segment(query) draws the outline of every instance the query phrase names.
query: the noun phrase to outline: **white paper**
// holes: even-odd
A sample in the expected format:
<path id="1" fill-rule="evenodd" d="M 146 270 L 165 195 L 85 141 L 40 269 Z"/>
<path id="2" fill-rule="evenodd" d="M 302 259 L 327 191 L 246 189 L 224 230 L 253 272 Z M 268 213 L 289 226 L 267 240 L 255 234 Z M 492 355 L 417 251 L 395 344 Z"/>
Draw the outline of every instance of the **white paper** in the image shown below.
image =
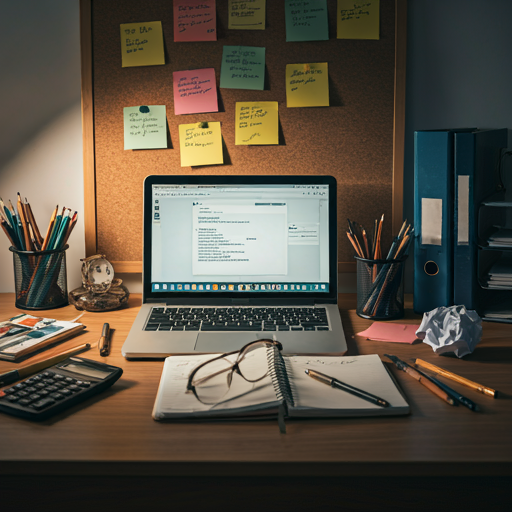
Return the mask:
<path id="1" fill-rule="evenodd" d="M 421 203 L 421 243 L 427 245 L 442 245 L 442 209 L 443 203 L 442 199 L 422 198 Z"/>

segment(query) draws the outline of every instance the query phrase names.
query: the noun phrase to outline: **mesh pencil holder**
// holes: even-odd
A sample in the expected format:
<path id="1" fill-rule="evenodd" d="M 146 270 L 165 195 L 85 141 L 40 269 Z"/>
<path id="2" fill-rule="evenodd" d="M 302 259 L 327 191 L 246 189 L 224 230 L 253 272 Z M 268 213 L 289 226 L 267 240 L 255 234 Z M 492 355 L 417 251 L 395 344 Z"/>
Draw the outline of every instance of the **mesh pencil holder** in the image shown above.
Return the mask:
<path id="1" fill-rule="evenodd" d="M 355 257 L 357 261 L 357 303 L 356 314 L 361 317 L 376 320 L 388 320 L 402 318 L 404 314 L 403 270 L 406 257 L 394 260 L 372 260 Z"/>
<path id="2" fill-rule="evenodd" d="M 52 309 L 68 305 L 67 281 L 65 252 L 69 246 L 67 245 L 60 249 L 44 251 L 21 251 L 10 246 L 10 250 L 13 254 L 13 258 L 15 282 L 16 307 L 21 309 L 36 310 Z"/>

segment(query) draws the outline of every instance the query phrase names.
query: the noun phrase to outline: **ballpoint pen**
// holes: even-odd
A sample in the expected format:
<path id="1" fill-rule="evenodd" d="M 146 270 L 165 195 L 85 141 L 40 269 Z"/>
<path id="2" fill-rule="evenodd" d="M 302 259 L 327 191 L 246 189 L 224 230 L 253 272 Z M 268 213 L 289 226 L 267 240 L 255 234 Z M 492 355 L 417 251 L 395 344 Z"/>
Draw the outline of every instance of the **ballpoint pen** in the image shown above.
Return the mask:
<path id="1" fill-rule="evenodd" d="M 435 383 L 421 374 L 415 369 L 394 355 L 384 354 L 384 356 L 389 358 L 398 368 L 406 373 L 426 387 L 433 393 L 446 402 L 451 405 L 456 405 L 455 400 L 447 394 L 445 390 L 442 389 Z"/>
<path id="2" fill-rule="evenodd" d="M 108 323 L 104 323 L 103 327 L 102 334 L 98 342 L 99 352 L 100 350 L 100 356 L 104 357 L 109 355 L 110 351 L 110 328 Z"/>
<path id="3" fill-rule="evenodd" d="M 42 361 L 17 369 L 1 374 L 0 375 L 0 386 L 6 385 L 22 379 L 32 374 L 54 365 L 77 353 L 90 348 L 90 343 L 86 343 L 74 347 Z"/>
<path id="4" fill-rule="evenodd" d="M 381 407 L 388 407 L 391 405 L 387 401 L 377 396 L 348 384 L 338 380 L 338 379 L 328 376 L 315 370 L 307 369 L 306 368 L 305 373 L 314 379 L 318 381 L 334 388 L 339 389 L 365 400 Z"/>

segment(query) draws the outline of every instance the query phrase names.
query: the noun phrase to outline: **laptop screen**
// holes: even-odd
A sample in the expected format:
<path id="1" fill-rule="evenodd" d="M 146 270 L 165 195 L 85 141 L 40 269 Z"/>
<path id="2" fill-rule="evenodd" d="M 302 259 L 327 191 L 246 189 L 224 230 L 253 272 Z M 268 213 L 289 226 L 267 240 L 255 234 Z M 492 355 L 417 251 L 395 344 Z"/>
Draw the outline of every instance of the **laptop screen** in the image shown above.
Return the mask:
<path id="1" fill-rule="evenodd" d="M 197 176 L 191 177 L 152 176 L 145 180 L 145 206 L 144 289 L 153 297 L 224 295 L 242 297 L 320 295 L 332 295 L 332 242 L 336 243 L 336 232 L 332 233 L 334 192 L 333 183 L 323 177 L 312 178 L 270 177 Z"/>

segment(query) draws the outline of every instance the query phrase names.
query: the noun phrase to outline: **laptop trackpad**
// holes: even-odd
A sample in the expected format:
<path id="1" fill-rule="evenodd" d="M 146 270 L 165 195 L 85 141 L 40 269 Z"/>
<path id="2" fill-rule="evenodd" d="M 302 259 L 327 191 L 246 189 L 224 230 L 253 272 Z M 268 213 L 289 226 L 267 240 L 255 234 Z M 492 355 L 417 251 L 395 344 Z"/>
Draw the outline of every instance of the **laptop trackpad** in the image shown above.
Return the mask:
<path id="1" fill-rule="evenodd" d="M 260 332 L 247 332 L 225 333 L 211 332 L 205 331 L 207 332 L 199 332 L 195 347 L 195 352 L 211 353 L 216 352 L 227 352 L 239 350 L 241 348 L 246 344 L 257 339 L 264 338 L 269 338 L 268 333 Z"/>

